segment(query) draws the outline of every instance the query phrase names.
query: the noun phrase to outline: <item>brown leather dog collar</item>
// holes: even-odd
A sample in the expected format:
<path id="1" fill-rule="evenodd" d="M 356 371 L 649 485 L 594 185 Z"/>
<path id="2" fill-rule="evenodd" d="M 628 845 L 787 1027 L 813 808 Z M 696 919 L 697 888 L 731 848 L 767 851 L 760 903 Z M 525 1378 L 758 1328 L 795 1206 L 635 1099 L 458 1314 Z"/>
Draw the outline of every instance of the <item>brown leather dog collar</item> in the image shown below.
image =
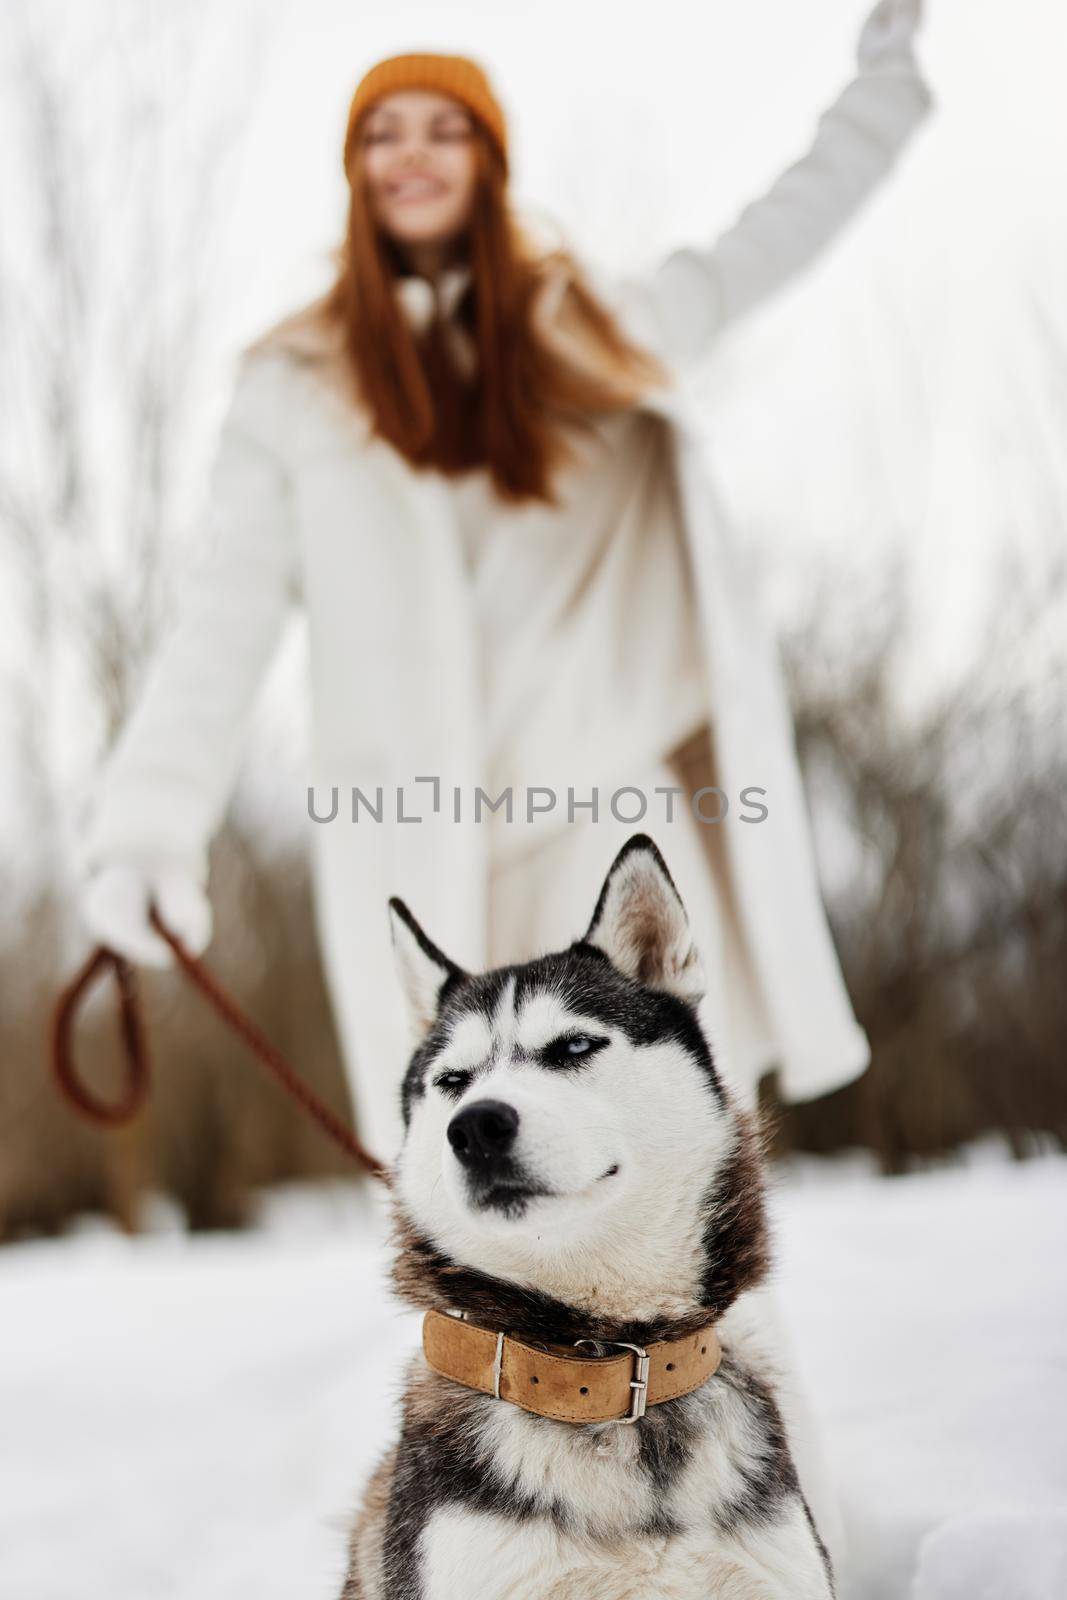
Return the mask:
<path id="1" fill-rule="evenodd" d="M 423 1348 L 428 1365 L 435 1371 L 470 1388 L 509 1401 L 537 1415 L 572 1423 L 637 1421 L 649 1406 L 675 1399 L 700 1387 L 716 1370 L 722 1358 L 721 1346 L 712 1326 L 691 1334 L 642 1346 L 611 1341 L 582 1340 L 577 1342 L 618 1353 L 584 1356 L 565 1345 L 527 1343 L 503 1331 L 486 1328 L 451 1315 L 431 1310 L 424 1315 Z"/>

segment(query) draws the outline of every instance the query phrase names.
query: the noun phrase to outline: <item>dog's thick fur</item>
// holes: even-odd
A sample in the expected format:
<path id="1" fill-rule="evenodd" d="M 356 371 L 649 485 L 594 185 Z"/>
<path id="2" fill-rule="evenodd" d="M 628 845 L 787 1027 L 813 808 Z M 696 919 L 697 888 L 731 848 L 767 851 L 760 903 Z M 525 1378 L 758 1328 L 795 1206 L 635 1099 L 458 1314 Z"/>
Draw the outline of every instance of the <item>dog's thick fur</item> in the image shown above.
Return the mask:
<path id="1" fill-rule="evenodd" d="M 705 981 L 681 900 L 659 851 L 647 834 L 628 839 L 608 872 L 586 933 L 564 951 L 482 974 L 468 974 L 437 949 L 399 899 L 390 901 L 394 944 L 417 1040 L 402 1089 L 406 1136 L 393 1176 L 397 1288 L 413 1305 L 465 1312 L 473 1321 L 535 1341 L 568 1342 L 587 1337 L 645 1344 L 715 1322 L 724 1357 L 712 1379 L 689 1395 L 655 1406 L 639 1422 L 574 1425 L 543 1418 L 439 1376 L 419 1354 L 408 1373 L 400 1436 L 370 1481 L 352 1536 L 343 1600 L 825 1600 L 834 1594 L 830 1563 L 798 1481 L 776 1394 L 780 1374 L 765 1303 L 769 1252 L 757 1132 L 720 1077 L 696 1012 Z M 458 1112 L 489 1099 L 518 1113 L 513 1145 L 487 1168 L 457 1154 L 447 1132 Z"/>

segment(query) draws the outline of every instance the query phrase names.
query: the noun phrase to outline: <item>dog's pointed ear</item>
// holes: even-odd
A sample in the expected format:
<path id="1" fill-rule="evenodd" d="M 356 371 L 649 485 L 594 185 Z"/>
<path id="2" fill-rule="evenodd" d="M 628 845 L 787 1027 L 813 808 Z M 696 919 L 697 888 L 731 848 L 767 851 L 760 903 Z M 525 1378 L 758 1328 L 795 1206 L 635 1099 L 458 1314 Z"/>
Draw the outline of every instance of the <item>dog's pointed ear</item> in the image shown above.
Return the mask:
<path id="1" fill-rule="evenodd" d="M 430 1028 L 436 1017 L 443 987 L 447 982 L 467 976 L 464 970 L 446 956 L 425 933 L 403 901 L 394 895 L 388 901 L 392 940 L 398 972 L 414 1034 L 419 1038 Z"/>
<path id="2" fill-rule="evenodd" d="M 650 836 L 641 832 L 630 837 L 619 851 L 603 883 L 584 941 L 601 949 L 618 969 L 635 981 L 668 991 L 695 1005 L 705 992 L 706 983 L 702 960 L 694 942 L 685 908 L 660 852 Z"/>

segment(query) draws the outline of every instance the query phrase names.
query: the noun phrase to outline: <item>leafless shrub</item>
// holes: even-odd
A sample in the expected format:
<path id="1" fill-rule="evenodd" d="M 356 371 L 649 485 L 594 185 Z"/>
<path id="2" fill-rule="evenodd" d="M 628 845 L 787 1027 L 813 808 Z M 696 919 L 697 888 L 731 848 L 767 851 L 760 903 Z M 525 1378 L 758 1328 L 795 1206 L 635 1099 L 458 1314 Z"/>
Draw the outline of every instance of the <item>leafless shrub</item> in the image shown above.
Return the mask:
<path id="1" fill-rule="evenodd" d="M 42 1073 L 49 1004 L 84 940 L 75 923 L 69 861 L 77 804 L 126 715 L 167 613 L 172 579 L 196 543 L 189 510 L 200 419 L 195 414 L 208 377 L 212 311 L 226 290 L 219 273 L 232 176 L 261 40 L 244 39 L 240 59 L 250 77 L 229 74 L 229 91 L 208 114 L 200 88 L 202 0 L 164 15 L 124 0 L 93 9 L 39 2 L 8 8 L 0 41 L 5 136 L 18 157 L 19 189 L 6 195 L 0 249 L 0 563 L 5 628 L 0 673 L 0 726 L 4 743 L 0 886 L 5 912 L 0 943 L 0 1233 L 55 1225 L 85 1206 L 101 1205 L 130 1220 L 143 1180 L 155 1170 L 141 1129 L 106 1145 L 61 1114 Z"/>
<path id="2" fill-rule="evenodd" d="M 1005 557 L 978 660 L 917 713 L 900 709 L 898 668 L 909 643 L 904 573 L 884 572 L 878 584 L 828 576 L 787 648 L 798 741 L 824 861 L 839 852 L 830 901 L 838 949 L 857 1012 L 872 1041 L 873 1065 L 856 1083 L 815 1103 L 779 1109 L 779 1140 L 819 1152 L 858 1144 L 874 1148 L 887 1172 L 947 1151 L 984 1133 L 1001 1131 L 1021 1156 L 1041 1134 L 1067 1143 L 1067 985 L 1067 743 L 1062 715 L 1067 659 L 1061 645 L 1067 613 L 1067 570 L 1059 557 L 1033 581 L 1019 562 Z"/>

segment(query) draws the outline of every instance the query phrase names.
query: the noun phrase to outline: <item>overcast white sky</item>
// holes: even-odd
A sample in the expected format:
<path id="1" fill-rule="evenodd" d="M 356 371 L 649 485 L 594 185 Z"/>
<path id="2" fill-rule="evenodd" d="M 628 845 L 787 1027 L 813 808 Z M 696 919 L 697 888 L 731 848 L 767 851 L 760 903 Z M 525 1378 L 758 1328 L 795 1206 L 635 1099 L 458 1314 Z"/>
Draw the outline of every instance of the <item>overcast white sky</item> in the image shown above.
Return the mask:
<path id="1" fill-rule="evenodd" d="M 782 551 L 784 572 L 802 566 L 809 548 L 829 543 L 845 562 L 866 547 L 907 540 L 929 627 L 916 657 L 919 678 L 937 678 L 973 631 L 989 563 L 976 557 L 1005 535 L 1035 553 L 1061 534 L 1065 509 L 1066 338 L 1054 363 L 1037 312 L 1065 337 L 1067 130 L 1061 77 L 1067 56 L 1067 8 L 1053 0 L 929 0 L 920 52 L 939 107 L 876 202 L 817 269 L 727 342 L 707 373 L 709 443 L 742 533 Z M 148 0 L 86 7 L 40 0 L 29 15 L 77 74 L 83 35 L 108 15 L 132 17 L 159 43 L 150 72 L 135 54 L 86 87 L 102 119 L 113 94 L 161 88 L 184 103 L 184 127 L 159 168 L 162 203 L 198 154 L 203 119 L 230 106 L 242 131 L 225 246 L 231 287 L 218 327 L 220 384 L 235 350 L 267 321 L 324 287 L 346 203 L 340 149 L 349 97 L 362 72 L 382 55 L 416 48 L 468 51 L 489 69 L 510 119 L 516 199 L 551 214 L 578 248 L 610 270 L 636 270 L 682 242 L 708 241 L 807 144 L 817 115 L 849 77 L 866 0 L 661 0 L 654 6 L 591 0 L 489 0 L 456 5 L 354 4 L 349 0 Z M 4 152 L 5 221 L 19 214 L 18 142 Z M 188 83 L 180 39 L 196 39 L 195 75 Z"/>

